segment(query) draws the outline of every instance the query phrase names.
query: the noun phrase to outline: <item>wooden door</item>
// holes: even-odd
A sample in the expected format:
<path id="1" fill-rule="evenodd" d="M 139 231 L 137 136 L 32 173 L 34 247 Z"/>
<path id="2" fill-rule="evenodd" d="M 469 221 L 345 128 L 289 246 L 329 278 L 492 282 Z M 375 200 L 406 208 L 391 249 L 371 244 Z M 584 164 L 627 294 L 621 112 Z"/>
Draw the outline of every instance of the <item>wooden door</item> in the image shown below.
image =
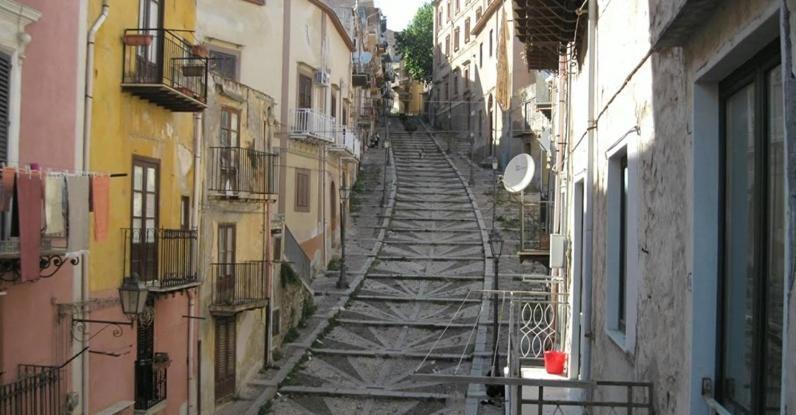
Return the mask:
<path id="1" fill-rule="evenodd" d="M 312 109 L 312 80 L 310 77 L 303 75 L 299 75 L 299 108 Z"/>
<path id="2" fill-rule="evenodd" d="M 144 281 L 157 280 L 158 245 L 157 240 L 157 229 L 159 221 L 158 213 L 159 199 L 159 166 L 156 160 L 133 158 L 131 233 L 130 237 L 131 251 L 131 257 L 130 269 L 132 274 L 137 276 Z"/>
<path id="3" fill-rule="evenodd" d="M 216 401 L 220 401 L 229 398 L 235 393 L 236 373 L 236 341 L 235 318 L 233 317 L 216 318 L 216 325 L 215 364 L 215 393 Z"/>

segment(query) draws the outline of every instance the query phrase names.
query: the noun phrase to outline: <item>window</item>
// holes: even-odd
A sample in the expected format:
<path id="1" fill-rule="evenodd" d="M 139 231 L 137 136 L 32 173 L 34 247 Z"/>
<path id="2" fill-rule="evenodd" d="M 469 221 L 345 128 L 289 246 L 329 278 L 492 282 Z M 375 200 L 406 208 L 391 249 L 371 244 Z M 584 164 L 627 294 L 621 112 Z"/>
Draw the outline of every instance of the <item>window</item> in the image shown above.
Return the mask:
<path id="1" fill-rule="evenodd" d="M 218 224 L 218 229 L 217 262 L 224 264 L 232 264 L 235 262 L 236 254 L 236 225 L 233 223 L 228 223 L 224 224 Z"/>
<path id="2" fill-rule="evenodd" d="M 471 21 L 469 16 L 465 20 L 465 25 L 464 32 L 465 30 L 464 37 L 464 42 L 465 44 L 469 43 L 470 39 L 471 25 Z"/>
<path id="3" fill-rule="evenodd" d="M 635 331 L 634 327 L 635 321 L 634 305 L 636 301 L 635 290 L 636 260 L 638 243 L 635 234 L 634 195 L 636 194 L 632 180 L 634 176 L 634 168 L 631 162 L 630 139 L 626 139 L 609 149 L 608 158 L 607 191 L 606 197 L 607 211 L 606 244 L 606 266 L 607 284 L 605 293 L 607 306 L 606 331 L 611 339 L 625 351 L 633 351 Z"/>
<path id="4" fill-rule="evenodd" d="M 450 21 L 451 19 L 451 4 L 449 0 L 447 3 L 447 21 Z"/>
<path id="5" fill-rule="evenodd" d="M 461 29 L 457 27 L 454 31 L 454 51 L 458 51 L 459 49 L 460 30 Z"/>
<path id="6" fill-rule="evenodd" d="M 786 207 L 783 132 L 783 94 L 777 41 L 719 85 L 722 155 L 722 219 L 718 322 L 719 334 L 718 349 L 717 398 L 731 413 L 748 414 L 780 413 L 783 300 L 785 271 Z"/>
<path id="7" fill-rule="evenodd" d="M 482 7 L 479 6 L 476 10 L 476 21 L 480 20 L 482 16 L 483 12 Z"/>
<path id="8" fill-rule="evenodd" d="M 493 48 L 494 30 L 491 29 L 489 35 L 489 56 L 492 57 L 493 55 Z"/>
<path id="9" fill-rule="evenodd" d="M 282 259 L 282 234 L 276 232 L 272 230 L 272 260 L 275 262 L 280 262 Z"/>
<path id="10" fill-rule="evenodd" d="M 296 191 L 295 198 L 295 210 L 302 212 L 310 212 L 310 171 L 307 169 L 296 169 L 295 176 L 295 187 Z"/>
<path id="11" fill-rule="evenodd" d="M 484 53 L 483 52 L 483 43 L 482 41 L 479 45 L 479 68 L 481 68 L 483 64 L 483 57 Z"/>
<path id="12" fill-rule="evenodd" d="M 456 0 L 456 13 L 458 14 L 460 11 L 460 0 Z"/>
<path id="13" fill-rule="evenodd" d="M 281 314 L 280 309 L 274 309 L 272 313 L 272 318 L 273 322 L 272 327 L 272 335 L 275 336 L 279 335 L 281 331 Z"/>
<path id="14" fill-rule="evenodd" d="M 132 231 L 130 263 L 131 272 L 140 276 L 142 280 L 152 279 L 156 276 L 158 260 L 155 230 L 159 224 L 159 166 L 158 161 L 154 160 L 136 157 L 133 161 L 132 194 L 132 206 L 131 225 Z"/>
<path id="15" fill-rule="evenodd" d="M 443 13 L 441 10 L 438 14 L 438 19 L 437 23 L 438 29 L 438 31 L 440 27 L 441 28 L 443 21 Z"/>
<path id="16" fill-rule="evenodd" d="M 445 53 L 446 57 L 450 56 L 450 35 L 446 35 L 445 42 Z"/>
<path id="17" fill-rule="evenodd" d="M 342 109 L 342 124 L 343 126 L 347 126 L 348 124 L 348 111 L 347 106 L 344 106 Z"/>
<path id="18" fill-rule="evenodd" d="M 236 109 L 226 107 L 221 110 L 220 141 L 221 147 L 239 147 L 239 136 L 240 122 L 239 111 Z"/>
<path id="19" fill-rule="evenodd" d="M 210 49 L 209 54 L 209 70 L 227 79 L 238 80 L 238 73 L 239 75 L 238 67 L 239 55 L 230 51 L 223 51 L 215 49 Z"/>
<path id="20" fill-rule="evenodd" d="M 464 90 L 469 90 L 469 75 L 470 71 L 468 66 L 466 69 L 465 67 L 463 82 L 464 80 Z M 469 114 L 468 116 L 468 122 L 469 120 Z"/>
<path id="21" fill-rule="evenodd" d="M 7 164 L 8 160 L 9 134 L 8 126 L 10 122 L 9 105 L 8 97 L 10 96 L 11 84 L 11 56 L 4 53 L 0 52 L 0 163 Z"/>
<path id="22" fill-rule="evenodd" d="M 312 109 L 312 78 L 303 74 L 299 74 L 299 95 L 298 100 L 299 108 L 308 109 Z"/>
<path id="23" fill-rule="evenodd" d="M 330 113 L 331 117 L 336 118 L 337 118 L 337 92 L 334 88 L 332 91 L 331 98 Z"/>
<path id="24" fill-rule="evenodd" d="M 190 200 L 189 196 L 182 196 L 180 202 L 180 228 L 183 230 L 188 230 L 190 227 Z"/>

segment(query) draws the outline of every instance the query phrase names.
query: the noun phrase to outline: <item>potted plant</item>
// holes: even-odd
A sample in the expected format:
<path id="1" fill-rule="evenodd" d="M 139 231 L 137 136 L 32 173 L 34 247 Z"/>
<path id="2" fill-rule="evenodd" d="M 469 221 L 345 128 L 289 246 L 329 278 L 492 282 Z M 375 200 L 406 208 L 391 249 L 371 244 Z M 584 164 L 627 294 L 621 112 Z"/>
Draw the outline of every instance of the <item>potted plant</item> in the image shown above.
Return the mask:
<path id="1" fill-rule="evenodd" d="M 167 368 L 171 365 L 171 361 L 167 353 L 158 352 L 153 355 L 153 364 L 154 368 Z"/>
<path id="2" fill-rule="evenodd" d="M 146 33 L 126 33 L 124 36 L 124 41 L 125 45 L 132 46 L 150 46 L 154 37 L 150 34 Z"/>
<path id="3" fill-rule="evenodd" d="M 201 44 L 196 44 L 192 46 L 191 51 L 192 55 L 201 58 L 208 58 L 209 56 L 209 49 L 205 46 Z"/>

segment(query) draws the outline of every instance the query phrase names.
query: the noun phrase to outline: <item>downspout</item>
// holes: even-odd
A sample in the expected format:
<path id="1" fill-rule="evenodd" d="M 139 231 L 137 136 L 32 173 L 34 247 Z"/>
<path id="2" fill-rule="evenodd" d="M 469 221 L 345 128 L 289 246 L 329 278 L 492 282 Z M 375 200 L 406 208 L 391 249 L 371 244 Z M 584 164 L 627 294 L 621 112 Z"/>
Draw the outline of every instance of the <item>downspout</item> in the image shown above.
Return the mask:
<path id="1" fill-rule="evenodd" d="M 200 223 L 200 190 L 201 183 L 199 179 L 201 175 L 202 136 L 203 120 L 202 113 L 194 113 L 194 138 L 193 142 L 194 162 L 193 195 L 192 194 L 193 206 L 193 215 L 190 215 L 190 219 L 191 229 L 199 230 Z M 188 414 L 192 414 L 191 410 L 195 407 L 192 402 L 192 387 L 194 380 L 194 370 L 191 368 L 194 363 L 194 352 L 195 320 L 190 316 L 195 316 L 195 294 L 198 294 L 198 289 L 196 293 L 189 292 L 188 299 L 188 315 L 187 362 L 187 392 Z M 193 247 L 193 251 L 194 264 L 199 259 L 197 242 Z M 197 399 L 199 395 L 197 391 Z"/>
<path id="2" fill-rule="evenodd" d="M 93 75 L 96 35 L 108 16 L 110 7 L 109 0 L 103 0 L 100 13 L 95 20 L 87 34 L 87 41 L 85 75 L 84 115 L 83 124 L 82 151 L 82 171 L 90 170 L 90 156 L 92 124 L 93 91 L 94 79 Z M 81 389 L 82 395 L 81 399 L 82 413 L 89 413 L 89 365 L 88 358 L 84 355 L 81 359 L 82 385 Z M 87 253 L 82 253 L 80 262 L 81 286 L 80 301 L 84 306 L 90 297 L 88 286 L 89 269 L 88 262 L 89 258 Z M 85 349 L 89 346 L 89 342 L 85 335 L 81 337 L 81 348 Z M 80 311 L 85 319 L 85 307 Z"/>
<path id="3" fill-rule="evenodd" d="M 583 307 L 582 337 L 584 340 L 583 345 L 581 367 L 581 380 L 587 380 L 591 379 L 591 343 L 593 335 L 592 322 L 593 249 L 593 228 L 594 206 L 595 168 L 594 153 L 595 149 L 596 129 L 595 121 L 596 113 L 595 103 L 596 93 L 596 49 L 597 0 L 589 0 L 588 7 L 588 121 L 586 192 L 586 213 L 584 231 L 584 247 L 583 274 L 584 272 L 582 297 Z"/>

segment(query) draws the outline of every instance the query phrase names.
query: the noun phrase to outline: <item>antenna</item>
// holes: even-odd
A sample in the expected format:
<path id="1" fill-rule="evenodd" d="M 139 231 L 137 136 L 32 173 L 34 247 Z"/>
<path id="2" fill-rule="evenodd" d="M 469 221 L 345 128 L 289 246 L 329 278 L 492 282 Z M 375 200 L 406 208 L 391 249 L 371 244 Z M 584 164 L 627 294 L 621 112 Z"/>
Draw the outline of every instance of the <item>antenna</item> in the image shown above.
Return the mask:
<path id="1" fill-rule="evenodd" d="M 505 169 L 503 177 L 503 184 L 507 191 L 511 193 L 517 193 L 524 190 L 530 183 L 534 176 L 535 170 L 535 163 L 533 159 L 529 154 L 524 153 L 516 156 L 509 162 Z"/>

